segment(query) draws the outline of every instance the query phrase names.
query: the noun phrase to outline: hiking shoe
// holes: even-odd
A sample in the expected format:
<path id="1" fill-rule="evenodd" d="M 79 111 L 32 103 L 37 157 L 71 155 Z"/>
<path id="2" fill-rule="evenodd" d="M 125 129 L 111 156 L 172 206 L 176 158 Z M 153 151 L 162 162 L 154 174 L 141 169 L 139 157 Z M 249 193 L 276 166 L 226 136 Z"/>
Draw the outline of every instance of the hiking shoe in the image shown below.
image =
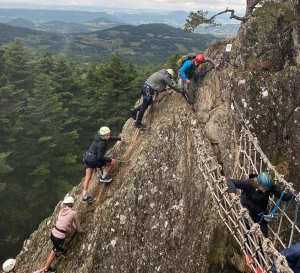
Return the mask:
<path id="1" fill-rule="evenodd" d="M 112 178 L 111 178 L 107 176 L 105 178 L 101 177 L 100 180 L 100 182 L 108 183 L 112 181 Z"/>
<path id="2" fill-rule="evenodd" d="M 133 127 L 143 130 L 145 130 L 147 127 L 141 123 L 135 123 L 135 126 Z"/>
<path id="3" fill-rule="evenodd" d="M 58 271 L 56 269 L 49 267 L 49 269 L 48 270 L 44 270 L 43 273 L 55 273 Z"/>
<path id="4" fill-rule="evenodd" d="M 62 254 L 66 252 L 66 249 L 62 248 L 58 250 L 57 253 Z"/>
<path id="5" fill-rule="evenodd" d="M 195 112 L 194 104 L 191 103 L 190 106 L 191 110 Z"/>
<path id="6" fill-rule="evenodd" d="M 83 204 L 84 203 L 88 203 L 93 202 L 93 200 L 91 196 L 87 196 L 87 197 L 82 199 Z"/>
<path id="7" fill-rule="evenodd" d="M 134 113 L 134 109 L 131 109 L 130 112 L 132 119 L 136 120 L 137 113 Z"/>
<path id="8" fill-rule="evenodd" d="M 251 254 L 247 254 L 246 256 L 245 254 L 245 259 L 248 266 L 251 268 L 251 265 L 254 264 L 254 260 L 252 255 Z"/>
<path id="9" fill-rule="evenodd" d="M 257 273 L 262 273 L 263 272 L 261 268 L 259 267 L 256 268 Z"/>

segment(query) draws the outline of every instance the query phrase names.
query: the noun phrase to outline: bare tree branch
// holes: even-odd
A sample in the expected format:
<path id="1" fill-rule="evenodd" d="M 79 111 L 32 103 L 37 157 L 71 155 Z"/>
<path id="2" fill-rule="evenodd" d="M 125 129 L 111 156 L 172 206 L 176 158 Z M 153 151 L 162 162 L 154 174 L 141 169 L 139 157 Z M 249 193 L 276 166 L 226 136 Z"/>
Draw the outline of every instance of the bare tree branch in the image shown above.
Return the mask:
<path id="1" fill-rule="evenodd" d="M 230 19 L 234 19 L 239 20 L 245 22 L 248 20 L 244 17 L 246 16 L 242 17 L 238 16 L 234 14 L 236 12 L 232 9 L 228 9 L 228 8 L 227 6 L 226 10 L 223 11 L 218 13 L 211 17 L 212 20 L 214 18 L 221 14 L 223 14 L 229 12 L 231 13 L 230 18 Z"/>
<path id="2" fill-rule="evenodd" d="M 230 19 L 235 19 L 240 21 L 245 22 L 251 18 L 252 17 L 252 13 L 256 6 L 257 5 L 258 5 L 261 0 L 246 0 L 247 6 L 246 4 L 246 9 L 245 16 L 242 17 L 235 15 L 235 11 L 232 9 L 228 9 L 228 6 L 225 10 L 214 15 L 210 18 L 206 18 L 208 11 L 198 10 L 197 13 L 193 12 L 190 12 L 189 19 L 186 20 L 184 31 L 194 31 L 197 26 L 205 24 L 207 25 L 206 28 L 221 25 L 221 23 L 216 23 L 215 20 L 217 16 L 228 12 L 231 12 Z"/>
<path id="3" fill-rule="evenodd" d="M 218 15 L 229 12 L 231 13 L 230 18 L 230 19 L 234 19 L 239 20 L 244 22 L 247 21 L 247 18 L 243 17 L 236 16 L 234 13 L 234 10 L 226 8 L 227 9 L 214 15 L 210 18 L 206 18 L 205 16 L 207 15 L 207 11 L 199 10 L 198 9 L 197 13 L 194 12 L 190 12 L 189 19 L 186 20 L 184 31 L 194 31 L 194 29 L 200 25 L 204 25 L 203 24 L 207 25 L 206 28 L 213 27 L 221 25 L 221 23 L 216 23 L 215 20 Z"/>

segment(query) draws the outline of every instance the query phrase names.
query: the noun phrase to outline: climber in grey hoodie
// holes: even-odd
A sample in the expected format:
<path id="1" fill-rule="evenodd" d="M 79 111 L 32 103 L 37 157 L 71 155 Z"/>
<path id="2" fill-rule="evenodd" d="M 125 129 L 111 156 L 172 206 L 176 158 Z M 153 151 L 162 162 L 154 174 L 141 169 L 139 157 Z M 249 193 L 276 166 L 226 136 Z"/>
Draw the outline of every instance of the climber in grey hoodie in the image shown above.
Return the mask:
<path id="1" fill-rule="evenodd" d="M 172 77 L 174 76 L 174 71 L 171 69 L 161 69 L 151 75 L 143 85 L 141 90 L 142 94 L 143 100 L 142 104 L 135 108 L 130 110 L 131 115 L 134 120 L 136 120 L 135 124 L 135 128 L 142 129 L 146 129 L 146 125 L 142 124 L 142 119 L 147 108 L 152 104 L 153 100 L 153 96 L 155 92 L 161 92 L 166 91 L 167 86 L 173 89 L 177 92 L 181 93 L 185 92 L 181 88 L 172 81 Z"/>
<path id="2" fill-rule="evenodd" d="M 64 198 L 63 204 L 63 208 L 60 210 L 56 224 L 52 230 L 51 235 L 51 240 L 53 243 L 53 247 L 51 252 L 44 267 L 35 272 L 38 273 L 45 273 L 52 272 L 52 273 L 56 272 L 56 269 L 50 267 L 55 257 L 56 253 L 62 253 L 65 251 L 62 247 L 66 237 L 66 233 L 72 226 L 75 227 L 78 233 L 82 233 L 83 232 L 81 227 L 77 213 L 72 209 L 74 202 L 74 197 L 68 196 Z"/>

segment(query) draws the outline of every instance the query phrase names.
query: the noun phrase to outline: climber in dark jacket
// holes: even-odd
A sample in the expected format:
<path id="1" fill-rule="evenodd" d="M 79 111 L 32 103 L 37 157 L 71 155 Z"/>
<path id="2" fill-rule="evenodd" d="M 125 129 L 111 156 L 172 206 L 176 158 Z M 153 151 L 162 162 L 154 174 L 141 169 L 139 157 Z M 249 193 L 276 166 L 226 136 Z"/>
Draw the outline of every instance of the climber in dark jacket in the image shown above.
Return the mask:
<path id="1" fill-rule="evenodd" d="M 281 254 L 285 256 L 287 260 L 289 266 L 293 271 L 295 273 L 300 273 L 300 242 L 299 242 L 289 247 L 291 248 L 286 248 L 281 251 Z M 275 264 L 273 264 L 273 272 L 275 273 L 279 273 L 281 272 L 277 271 Z"/>
<path id="2" fill-rule="evenodd" d="M 121 137 L 115 136 L 110 136 L 110 129 L 104 125 L 100 129 L 96 135 L 95 134 L 94 140 L 89 149 L 86 153 L 84 157 L 84 162 L 86 169 L 86 176 L 83 185 L 83 198 L 82 202 L 86 203 L 89 202 L 93 202 L 92 197 L 87 194 L 88 185 L 92 175 L 94 169 L 99 167 L 102 171 L 102 175 L 100 178 L 100 182 L 107 182 L 105 183 L 111 182 L 112 178 L 108 177 L 107 175 L 110 171 L 113 166 L 115 165 L 116 161 L 115 159 L 104 156 L 107 148 L 107 141 L 121 141 L 125 140 Z M 105 170 L 101 168 L 105 166 Z"/>
<path id="3" fill-rule="evenodd" d="M 247 208 L 252 219 L 255 223 L 259 223 L 261 230 L 263 234 L 267 239 L 268 235 L 268 230 L 267 221 L 263 220 L 263 216 L 258 215 L 261 213 L 267 214 L 267 207 L 269 199 L 270 193 L 272 193 L 278 198 L 280 198 L 283 191 L 278 188 L 273 182 L 271 176 L 266 172 L 262 172 L 257 175 L 253 175 L 251 179 L 245 180 L 241 180 L 227 179 L 227 185 L 229 189 L 229 195 L 233 198 L 236 194 L 236 189 L 240 189 L 244 191 L 241 197 L 241 204 L 246 208 Z M 292 193 L 288 192 L 283 194 L 282 201 L 289 201 L 294 197 Z"/>
<path id="4" fill-rule="evenodd" d="M 152 104 L 153 100 L 152 98 L 155 92 L 161 92 L 166 91 L 166 87 L 168 86 L 175 90 L 176 92 L 183 93 L 182 89 L 172 82 L 172 78 L 174 75 L 174 71 L 171 69 L 162 69 L 157 72 L 153 73 L 142 86 L 142 92 L 143 100 L 142 104 L 135 108 L 130 110 L 132 118 L 137 121 L 135 123 L 135 128 L 146 129 L 146 126 L 142 124 L 142 119 L 144 114 L 148 107 Z M 137 115 L 138 112 L 138 117 Z"/>

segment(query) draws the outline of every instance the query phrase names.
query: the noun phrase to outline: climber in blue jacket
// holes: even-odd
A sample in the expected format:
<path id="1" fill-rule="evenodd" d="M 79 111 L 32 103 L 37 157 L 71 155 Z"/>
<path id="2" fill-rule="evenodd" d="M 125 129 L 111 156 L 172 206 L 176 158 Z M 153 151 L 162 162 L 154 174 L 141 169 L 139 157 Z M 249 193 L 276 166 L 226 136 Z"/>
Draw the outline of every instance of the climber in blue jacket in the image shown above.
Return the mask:
<path id="1" fill-rule="evenodd" d="M 186 84 L 186 92 L 188 100 L 189 105 L 190 103 L 190 108 L 194 111 L 195 111 L 194 104 L 194 91 L 195 77 L 201 77 L 201 74 L 199 74 L 195 73 L 195 71 L 199 66 L 201 64 L 205 62 L 207 62 L 211 63 L 214 68 L 217 69 L 219 68 L 219 64 L 217 64 L 210 58 L 206 57 L 202 54 L 197 54 L 195 58 L 193 59 L 189 59 L 183 62 L 183 63 L 179 70 L 178 81 L 178 85 L 180 88 L 184 88 L 184 84 Z"/>

